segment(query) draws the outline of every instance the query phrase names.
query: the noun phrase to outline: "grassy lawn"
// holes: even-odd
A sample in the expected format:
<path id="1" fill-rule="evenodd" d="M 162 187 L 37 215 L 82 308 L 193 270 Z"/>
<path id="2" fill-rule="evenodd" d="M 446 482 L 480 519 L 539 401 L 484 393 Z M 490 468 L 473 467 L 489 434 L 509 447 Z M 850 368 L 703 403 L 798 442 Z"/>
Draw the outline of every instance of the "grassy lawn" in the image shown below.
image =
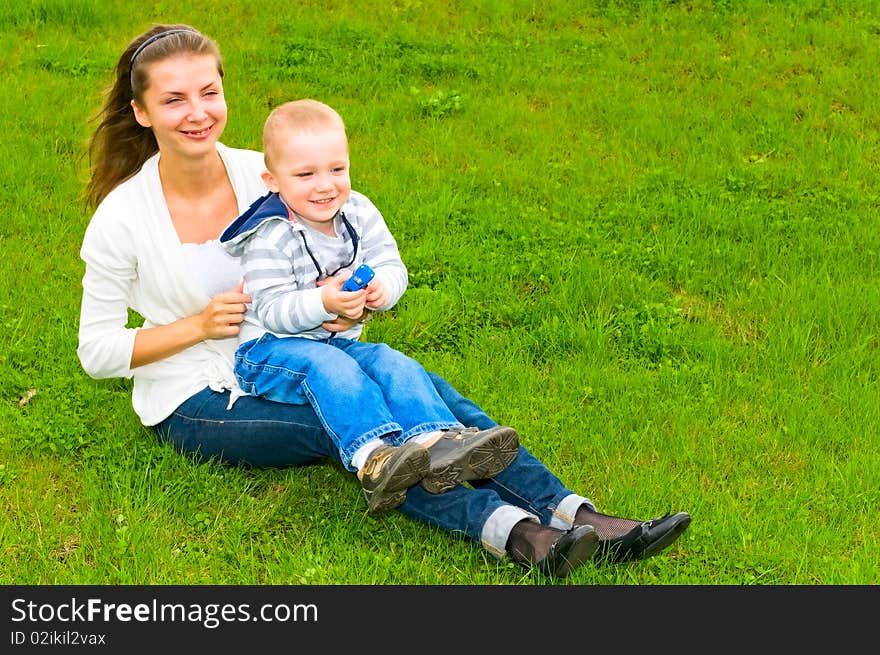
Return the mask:
<path id="1" fill-rule="evenodd" d="M 880 105 L 880 7 L 874 1 L 734 2 L 729 1 L 455 2 L 424 0 L 283 3 L 220 2 L 179 10 L 167 2 L 109 3 L 94 0 L 14 1 L 0 4 L 0 288 L 0 506 L 0 584 L 552 584 L 463 540 L 396 514 L 368 517 L 357 481 L 332 463 L 299 469 L 252 470 L 193 463 L 157 443 L 132 412 L 128 380 L 91 381 L 75 356 L 83 265 L 77 253 L 90 213 L 81 200 L 88 169 L 86 143 L 115 59 L 131 38 L 156 22 L 186 22 L 216 39 L 223 50 L 230 119 L 223 142 L 256 149 L 269 108 L 296 97 L 315 97 L 338 108 L 350 128 L 353 187 L 369 196 L 384 213 L 410 271 L 410 287 L 396 308 L 368 323 L 365 339 L 382 340 L 416 357 L 521 435 L 522 443 L 603 511 L 640 519 L 686 509 L 694 518 L 688 533 L 663 555 L 631 566 L 584 566 L 558 585 L 857 585 L 879 583 L 880 427 Z"/>

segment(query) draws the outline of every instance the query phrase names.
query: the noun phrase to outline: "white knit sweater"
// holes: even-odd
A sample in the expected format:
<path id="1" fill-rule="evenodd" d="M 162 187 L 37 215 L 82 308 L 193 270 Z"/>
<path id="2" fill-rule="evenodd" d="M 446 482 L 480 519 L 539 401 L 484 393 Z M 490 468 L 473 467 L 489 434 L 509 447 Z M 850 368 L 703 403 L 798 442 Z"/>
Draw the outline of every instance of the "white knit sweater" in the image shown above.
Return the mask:
<path id="1" fill-rule="evenodd" d="M 114 189 L 99 205 L 86 229 L 80 254 L 85 264 L 79 331 L 78 356 L 85 371 L 94 378 L 134 377 L 132 405 L 144 425 L 155 425 L 171 414 L 175 408 L 192 395 L 207 386 L 215 390 L 232 389 L 234 397 L 240 393 L 232 372 L 233 357 L 238 337 L 204 341 L 166 359 L 132 369 L 130 365 L 137 328 L 127 327 L 129 307 L 145 318 L 144 327 L 163 325 L 202 311 L 210 299 L 185 267 L 180 243 L 165 202 L 158 171 L 159 154 L 148 159 L 137 174 Z M 236 196 L 240 214 L 267 190 L 260 177 L 264 166 L 262 154 L 255 151 L 228 148 L 218 143 L 218 148 Z"/>

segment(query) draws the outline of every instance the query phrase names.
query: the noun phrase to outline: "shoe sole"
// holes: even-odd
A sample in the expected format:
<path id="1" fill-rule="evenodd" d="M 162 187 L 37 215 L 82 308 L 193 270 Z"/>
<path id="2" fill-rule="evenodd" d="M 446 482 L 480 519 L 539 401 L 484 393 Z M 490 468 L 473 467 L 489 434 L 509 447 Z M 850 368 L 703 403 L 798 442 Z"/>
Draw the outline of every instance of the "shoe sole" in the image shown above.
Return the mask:
<path id="1" fill-rule="evenodd" d="M 496 426 L 486 431 L 471 447 L 451 453 L 453 459 L 436 463 L 421 482 L 421 486 L 431 494 L 445 493 L 464 481 L 485 479 L 493 477 L 507 468 L 517 456 L 519 448 L 519 439 L 515 429 L 503 426 Z"/>
<path id="2" fill-rule="evenodd" d="M 377 514 L 388 511 L 397 507 L 405 501 L 407 489 L 420 481 L 429 472 L 430 462 L 430 455 L 424 447 L 413 442 L 408 442 L 400 447 L 401 452 L 384 473 L 383 478 L 377 486 L 368 491 L 364 488 L 364 493 L 367 500 L 369 514 Z"/>
<path id="3" fill-rule="evenodd" d="M 592 560 L 599 546 L 599 538 L 593 527 L 584 525 L 572 529 L 584 531 L 582 536 L 571 543 L 565 551 L 558 552 L 554 558 L 562 561 L 551 565 L 542 567 L 542 573 L 550 577 L 561 578 L 566 577 L 572 571 L 586 562 Z"/>
<path id="4" fill-rule="evenodd" d="M 673 523 L 669 530 L 652 543 L 647 546 L 643 552 L 640 559 L 645 559 L 657 554 L 672 544 L 687 528 L 691 521 L 691 517 L 685 513 L 681 513 L 672 517 L 674 520 L 675 516 L 683 517 L 676 522 L 670 521 Z"/>

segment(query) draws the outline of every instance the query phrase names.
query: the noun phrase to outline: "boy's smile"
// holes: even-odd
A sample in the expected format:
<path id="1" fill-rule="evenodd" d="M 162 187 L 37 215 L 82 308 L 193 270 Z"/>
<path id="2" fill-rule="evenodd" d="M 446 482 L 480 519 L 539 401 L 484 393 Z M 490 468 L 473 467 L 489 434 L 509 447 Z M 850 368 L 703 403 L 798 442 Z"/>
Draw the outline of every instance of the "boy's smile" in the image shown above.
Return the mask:
<path id="1" fill-rule="evenodd" d="M 264 180 L 271 191 L 279 193 L 289 208 L 304 222 L 315 229 L 331 236 L 335 235 L 333 219 L 349 197 L 351 190 L 349 167 L 348 144 L 344 130 L 333 127 L 317 127 L 306 130 L 290 131 L 282 137 L 283 141 L 271 163 L 273 171 L 264 173 Z"/>

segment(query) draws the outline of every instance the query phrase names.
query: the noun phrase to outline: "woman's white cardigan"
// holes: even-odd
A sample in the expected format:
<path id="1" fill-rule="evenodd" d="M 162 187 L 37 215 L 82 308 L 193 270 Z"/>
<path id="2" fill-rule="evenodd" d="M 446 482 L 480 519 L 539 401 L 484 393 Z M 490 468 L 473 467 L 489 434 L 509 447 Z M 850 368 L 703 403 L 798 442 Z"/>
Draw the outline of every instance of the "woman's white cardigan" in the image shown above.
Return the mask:
<path id="1" fill-rule="evenodd" d="M 178 405 L 206 386 L 217 391 L 232 389 L 231 400 L 240 394 L 232 370 L 234 352 L 238 343 L 238 337 L 203 341 L 161 361 L 130 369 L 136 328 L 128 327 L 128 309 L 132 308 L 145 319 L 143 327 L 163 325 L 201 312 L 210 300 L 194 278 L 187 273 L 179 240 L 166 205 L 159 177 L 158 153 L 145 162 L 137 174 L 114 189 L 99 205 L 86 229 L 80 254 L 85 264 L 79 331 L 78 356 L 85 371 L 94 378 L 134 377 L 132 405 L 145 426 L 155 425 L 170 415 Z M 262 154 L 255 151 L 230 148 L 217 144 L 237 199 L 239 215 L 267 191 L 260 176 L 264 166 Z"/>

